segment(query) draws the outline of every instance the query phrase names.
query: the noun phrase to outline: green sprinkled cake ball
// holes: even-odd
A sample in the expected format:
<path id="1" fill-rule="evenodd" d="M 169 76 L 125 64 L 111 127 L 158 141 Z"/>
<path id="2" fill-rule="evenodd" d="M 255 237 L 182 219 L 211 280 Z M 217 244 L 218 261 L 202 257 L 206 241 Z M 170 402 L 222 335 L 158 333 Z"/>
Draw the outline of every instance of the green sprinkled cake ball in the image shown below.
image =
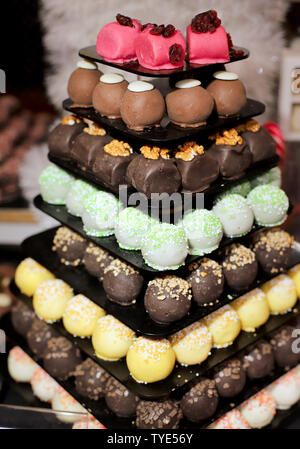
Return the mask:
<path id="1" fill-rule="evenodd" d="M 282 224 L 286 219 L 289 206 L 289 201 L 287 196 L 283 190 L 278 187 L 269 184 L 257 186 L 250 192 L 247 198 L 248 202 L 252 209 L 257 223 L 264 226 L 276 226 Z"/>
<path id="2" fill-rule="evenodd" d="M 115 235 L 120 247 L 125 249 L 132 250 L 137 250 L 141 249 L 142 241 L 150 225 L 151 220 L 149 216 L 138 209 L 133 207 L 127 207 L 120 212 L 117 218 L 115 228 Z"/>
<path id="3" fill-rule="evenodd" d="M 82 215 L 82 219 L 85 232 L 89 235 L 99 237 L 109 236 L 114 234 L 114 228 L 118 214 L 121 208 L 121 204 L 114 195 L 100 190 L 89 196 L 84 206 L 84 211 Z"/>
<path id="4" fill-rule="evenodd" d="M 214 203 L 215 204 L 222 198 L 230 194 L 238 194 L 244 197 L 246 197 L 251 190 L 251 184 L 249 180 L 245 179 L 245 180 L 237 182 L 234 183 L 234 184 L 227 188 L 225 186 L 225 190 L 215 198 Z"/>
<path id="5" fill-rule="evenodd" d="M 188 253 L 188 245 L 186 236 L 182 227 L 166 223 L 159 223 L 161 224 L 152 225 L 146 234 L 143 240 L 141 249 L 144 260 L 150 266 L 160 271 L 167 270 L 173 270 L 178 268 L 183 264 Z"/>
<path id="6" fill-rule="evenodd" d="M 73 181 L 74 181 L 74 177 L 59 167 L 53 164 L 44 169 L 40 175 L 39 180 L 41 195 L 44 201 L 51 204 L 60 205 L 64 205 L 65 203 L 67 194 L 70 188 Z"/>
<path id="7" fill-rule="evenodd" d="M 250 179 L 252 189 L 260 185 L 269 184 L 279 187 L 281 187 L 281 171 L 279 167 L 275 167 L 261 174 Z"/>
<path id="8" fill-rule="evenodd" d="M 220 220 L 213 212 L 205 209 L 198 209 L 186 214 L 180 224 L 183 228 L 187 237 L 189 246 L 189 253 L 193 255 L 202 255 L 210 253 L 218 248 L 218 247 L 223 235 L 223 228 Z"/>
<path id="9" fill-rule="evenodd" d="M 68 212 L 75 216 L 81 217 L 84 211 L 84 205 L 90 195 L 98 191 L 95 187 L 88 183 L 82 180 L 78 179 L 73 182 L 69 191 L 66 198 L 66 205 Z"/>
<path id="10" fill-rule="evenodd" d="M 246 199 L 242 196 L 237 194 L 229 194 L 220 199 L 214 206 L 212 211 L 220 220 L 222 224 L 224 233 L 228 237 L 232 238 L 242 236 L 248 233 L 252 228 L 254 220 L 254 216 L 253 212 L 251 208 L 248 204 Z"/>

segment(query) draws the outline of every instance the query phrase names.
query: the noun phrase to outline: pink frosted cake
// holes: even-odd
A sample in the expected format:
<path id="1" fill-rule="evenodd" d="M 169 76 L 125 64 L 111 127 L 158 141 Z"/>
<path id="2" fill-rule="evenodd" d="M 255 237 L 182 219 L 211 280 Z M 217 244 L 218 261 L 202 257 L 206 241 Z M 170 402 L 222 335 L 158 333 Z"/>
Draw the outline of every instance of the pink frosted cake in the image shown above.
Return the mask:
<path id="1" fill-rule="evenodd" d="M 136 39 L 135 44 L 136 54 L 140 65 L 146 68 L 155 70 L 170 69 L 178 68 L 183 66 L 184 62 L 186 46 L 184 38 L 180 30 L 176 30 L 174 26 L 170 24 L 166 26 L 161 25 L 148 24 L 142 27 L 142 31 Z"/>
<path id="2" fill-rule="evenodd" d="M 100 31 L 97 37 L 96 48 L 98 54 L 108 61 L 122 64 L 136 59 L 136 54 L 134 42 L 141 31 L 141 26 L 138 21 L 119 14 L 116 17 L 116 22 L 112 22 L 104 26 Z"/>
<path id="3" fill-rule="evenodd" d="M 213 10 L 210 10 L 205 12 L 198 14 L 193 18 L 191 23 L 187 28 L 188 62 L 196 64 L 211 64 L 228 62 L 230 58 L 229 55 L 229 47 L 227 34 L 225 30 L 221 25 L 221 20 L 217 17 L 217 12 Z"/>

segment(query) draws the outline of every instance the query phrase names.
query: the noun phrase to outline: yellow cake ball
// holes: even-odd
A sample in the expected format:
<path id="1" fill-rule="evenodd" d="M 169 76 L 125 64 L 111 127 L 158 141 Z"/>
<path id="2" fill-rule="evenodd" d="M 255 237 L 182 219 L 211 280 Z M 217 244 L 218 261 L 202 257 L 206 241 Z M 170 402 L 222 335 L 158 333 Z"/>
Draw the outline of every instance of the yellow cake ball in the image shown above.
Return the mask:
<path id="1" fill-rule="evenodd" d="M 106 312 L 100 307 L 82 294 L 79 294 L 70 299 L 67 304 L 63 314 L 63 323 L 66 330 L 74 336 L 85 337 L 91 336 L 99 318 L 100 318 L 106 315 Z"/>
<path id="2" fill-rule="evenodd" d="M 99 318 L 92 334 L 92 344 L 97 356 L 103 360 L 114 361 L 118 360 L 125 356 L 135 337 L 134 331 L 129 328 L 111 315 L 106 315 L 105 317 Z"/>
<path id="3" fill-rule="evenodd" d="M 235 310 L 229 305 L 226 305 L 221 308 L 210 314 L 204 318 L 204 322 L 208 327 L 208 329 L 212 335 L 213 341 L 213 346 L 216 348 L 223 348 L 231 345 L 240 332 L 241 328 L 241 325 L 239 317 Z"/>
<path id="4" fill-rule="evenodd" d="M 183 329 L 171 336 L 169 340 L 175 353 L 176 359 L 181 365 L 192 365 L 201 363 L 209 356 L 212 346 L 212 337 L 206 325 L 202 321 L 198 321 Z"/>
<path id="5" fill-rule="evenodd" d="M 262 289 L 266 295 L 270 310 L 272 314 L 283 314 L 287 312 L 296 304 L 297 300 L 297 294 L 295 285 L 292 279 L 286 275 L 282 274 L 274 278 L 269 281 L 262 286 Z"/>
<path id="6" fill-rule="evenodd" d="M 16 270 L 15 275 L 15 282 L 20 291 L 24 294 L 28 296 L 32 296 L 36 290 L 39 285 L 45 281 L 55 279 L 55 276 L 49 271 L 41 265 L 31 258 L 26 258 L 19 264 Z"/>
<path id="7" fill-rule="evenodd" d="M 33 299 L 33 306 L 36 313 L 40 318 L 49 323 L 54 322 L 62 318 L 65 309 L 68 301 L 74 296 L 72 288 L 67 284 L 63 281 L 59 279 L 55 279 L 46 281 L 39 285 L 34 294 Z"/>
<path id="8" fill-rule="evenodd" d="M 295 285 L 298 297 L 300 298 L 300 264 L 298 264 L 291 269 L 289 270 L 288 275 L 293 281 Z"/>
<path id="9" fill-rule="evenodd" d="M 257 288 L 240 297 L 231 304 L 234 309 L 237 313 L 240 319 L 241 323 L 241 327 L 243 331 L 248 332 L 255 332 L 255 329 L 264 324 L 268 320 L 270 313 L 268 302 L 264 293 L 261 289 Z"/>
<path id="10" fill-rule="evenodd" d="M 159 381 L 166 378 L 173 370 L 175 363 L 175 354 L 168 340 L 166 339 L 154 339 L 143 337 L 139 337 L 134 341 L 127 354 L 126 360 L 128 368 L 132 376 L 137 382 L 144 383 L 151 383 Z"/>

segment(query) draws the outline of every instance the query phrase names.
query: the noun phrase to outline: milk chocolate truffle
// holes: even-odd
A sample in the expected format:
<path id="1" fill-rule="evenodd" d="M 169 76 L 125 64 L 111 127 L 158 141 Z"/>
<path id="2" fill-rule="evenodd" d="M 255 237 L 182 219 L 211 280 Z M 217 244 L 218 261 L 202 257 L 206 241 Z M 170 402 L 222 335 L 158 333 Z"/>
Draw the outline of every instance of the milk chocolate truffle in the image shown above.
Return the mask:
<path id="1" fill-rule="evenodd" d="M 94 108 L 103 116 L 113 119 L 120 118 L 121 116 L 120 107 L 122 99 L 128 87 L 128 83 L 121 74 L 114 73 L 106 73 L 100 77 L 100 81 L 96 86 L 93 92 L 92 100 Z"/>
<path id="2" fill-rule="evenodd" d="M 193 272 L 187 277 L 187 281 L 191 284 L 193 296 L 198 305 L 202 306 L 213 305 L 223 292 L 224 286 L 224 277 L 222 267 L 215 261 L 207 258 L 203 258 L 189 266 L 189 270 Z"/>
<path id="3" fill-rule="evenodd" d="M 207 86 L 207 90 L 212 96 L 214 100 L 217 113 L 220 117 L 225 117 L 238 115 L 247 102 L 246 91 L 242 82 L 238 79 L 238 75 L 232 72 L 222 71 L 218 71 L 213 74 L 214 80 Z"/>
<path id="4" fill-rule="evenodd" d="M 137 406 L 139 402 L 139 397 L 135 395 L 122 384 L 112 377 L 110 377 L 107 383 L 105 390 L 105 401 L 109 409 L 113 412 L 119 417 L 129 418 L 135 415 Z"/>
<path id="5" fill-rule="evenodd" d="M 81 359 L 80 350 L 73 345 L 69 340 L 63 337 L 55 337 L 57 338 L 52 338 L 48 341 L 44 351 L 43 357 L 44 369 L 52 376 L 60 380 L 64 380 L 73 375 L 75 369 L 78 364 L 82 361 Z"/>
<path id="6" fill-rule="evenodd" d="M 97 68 L 97 64 L 87 60 L 83 59 L 77 62 L 77 68 L 71 75 L 69 79 L 67 88 L 70 99 L 74 102 L 73 106 L 92 107 L 92 97 L 93 91 L 97 84 L 102 73 Z"/>
<path id="7" fill-rule="evenodd" d="M 197 127 L 205 125 L 207 119 L 212 113 L 214 105 L 214 100 L 212 96 L 208 91 L 201 87 L 201 82 L 196 79 L 184 79 L 177 82 L 174 90 L 167 94 L 166 99 L 167 111 L 171 122 L 182 127 Z"/>
<path id="8" fill-rule="evenodd" d="M 185 394 L 181 400 L 181 408 L 184 415 L 189 421 L 197 423 L 209 418 L 214 414 L 217 408 L 219 400 L 219 396 L 216 388 L 215 381 L 210 379 L 203 379 L 193 387 Z"/>
<path id="9" fill-rule="evenodd" d="M 165 111 L 165 102 L 161 92 L 148 82 L 138 80 L 130 83 L 122 99 L 121 106 L 121 116 L 123 120 L 129 128 L 137 131 L 141 131 L 147 128 L 159 125 Z"/>
<path id="10" fill-rule="evenodd" d="M 226 130 L 209 137 L 214 142 L 210 147 L 208 151 L 211 156 L 218 162 L 220 173 L 224 178 L 232 180 L 238 179 L 244 176 L 245 172 L 250 166 L 252 162 L 252 156 L 246 141 L 238 133 L 235 128 L 228 130 Z"/>
<path id="11" fill-rule="evenodd" d="M 177 152 L 175 154 L 176 164 L 181 176 L 183 189 L 188 192 L 199 192 L 209 187 L 211 183 L 217 179 L 219 175 L 219 168 L 218 161 L 212 157 L 208 151 L 204 151 L 204 147 L 193 141 L 190 141 L 178 146 Z"/>
<path id="12" fill-rule="evenodd" d="M 149 199 L 152 193 L 166 193 L 170 195 L 173 193 L 178 191 L 181 184 L 181 175 L 174 162 L 170 157 L 169 150 L 156 147 L 142 146 L 140 150 L 142 154 L 135 157 L 128 167 L 127 172 L 127 179 L 137 191 L 145 194 Z"/>
<path id="13" fill-rule="evenodd" d="M 35 318 L 30 329 L 29 330 L 26 335 L 27 342 L 29 347 L 32 351 L 38 358 L 42 358 L 48 341 L 52 338 L 57 337 L 58 333 L 50 326 L 49 326 L 41 320 L 37 318 Z"/>
<path id="14" fill-rule="evenodd" d="M 11 313 L 11 319 L 14 330 L 24 337 L 26 337 L 27 332 L 29 331 L 32 325 L 35 315 L 34 311 L 28 307 L 20 301 L 17 301 L 15 305 L 13 307 Z"/>
<path id="15" fill-rule="evenodd" d="M 240 360 L 235 358 L 236 359 L 232 359 L 218 367 L 214 376 L 215 384 L 217 389 L 220 396 L 223 397 L 229 398 L 237 396 L 243 389 L 245 385 L 246 381 L 246 374 L 244 369 Z"/>
<path id="16" fill-rule="evenodd" d="M 176 276 L 170 276 L 172 275 L 161 278 L 157 277 L 149 282 L 145 295 L 144 300 L 145 307 L 151 319 L 159 323 L 170 323 L 184 317 L 189 312 L 191 305 L 192 294 L 191 293 L 190 284 L 186 281 Z"/>
<path id="17" fill-rule="evenodd" d="M 177 402 L 170 400 L 165 400 L 160 402 L 148 401 L 140 401 L 137 407 L 136 414 L 136 424 L 137 428 L 142 429 L 178 429 L 180 420 L 182 419 L 182 412 Z"/>
<path id="18" fill-rule="evenodd" d="M 272 229 L 267 231 L 259 233 L 254 240 L 253 251 L 254 251 L 258 262 L 265 272 L 275 274 L 284 271 L 289 267 L 292 255 L 292 247 L 294 239 L 290 234 L 280 229 Z"/>
<path id="19" fill-rule="evenodd" d="M 252 155 L 253 164 L 254 163 L 273 157 L 276 153 L 276 145 L 275 141 L 268 131 L 264 128 L 255 120 L 251 119 L 246 122 L 246 123 L 238 125 L 236 128 L 246 142 Z"/>
<path id="20" fill-rule="evenodd" d="M 134 303 L 142 288 L 143 284 L 143 276 L 136 270 L 133 267 L 118 259 L 114 259 L 104 270 L 103 287 L 107 295 L 110 300 L 124 306 L 130 305 Z"/>
<path id="21" fill-rule="evenodd" d="M 273 371 L 274 367 L 274 357 L 272 348 L 271 344 L 263 340 L 261 340 L 253 346 L 249 348 L 243 359 L 243 366 L 246 371 L 247 375 L 250 380 L 260 379 L 269 375 Z"/>
<path id="22" fill-rule="evenodd" d="M 49 134 L 48 139 L 48 143 L 49 151 L 51 155 L 56 156 L 63 160 L 70 160 L 70 150 L 73 142 L 76 137 L 82 132 L 86 125 L 80 118 L 70 115 L 63 118 L 61 124 L 57 125 Z"/>
<path id="23" fill-rule="evenodd" d="M 72 231 L 68 227 L 63 226 L 63 227 L 58 228 L 54 237 L 52 250 L 58 253 L 61 263 L 62 263 L 68 266 L 77 266 L 81 264 L 85 250 L 87 245 L 87 241 L 82 237 L 78 234 Z"/>
<path id="24" fill-rule="evenodd" d="M 299 363 L 300 359 L 300 353 L 296 353 L 293 349 L 293 343 L 296 343 L 296 347 L 300 346 L 296 342 L 298 337 L 292 335 L 295 328 L 289 325 L 287 325 L 280 328 L 272 337 L 270 341 L 273 349 L 273 353 L 275 358 L 276 363 L 281 367 L 291 367 Z"/>
<path id="25" fill-rule="evenodd" d="M 230 287 L 236 290 L 242 290 L 246 289 L 253 283 L 256 278 L 258 269 L 258 265 L 255 256 L 254 252 L 244 246 L 240 244 L 233 244 L 225 249 L 225 255 L 222 263 L 224 275 L 227 283 Z"/>
<path id="26" fill-rule="evenodd" d="M 98 279 L 102 281 L 104 276 L 104 270 L 114 259 L 109 253 L 100 247 L 90 242 L 87 247 L 84 254 L 83 261 L 86 271 L 93 276 L 97 277 Z"/>
<path id="27" fill-rule="evenodd" d="M 74 373 L 75 379 L 75 383 L 76 391 L 84 397 L 97 401 L 105 395 L 106 388 L 107 382 L 110 376 L 107 372 L 91 359 L 87 358 L 86 360 L 77 366 Z"/>

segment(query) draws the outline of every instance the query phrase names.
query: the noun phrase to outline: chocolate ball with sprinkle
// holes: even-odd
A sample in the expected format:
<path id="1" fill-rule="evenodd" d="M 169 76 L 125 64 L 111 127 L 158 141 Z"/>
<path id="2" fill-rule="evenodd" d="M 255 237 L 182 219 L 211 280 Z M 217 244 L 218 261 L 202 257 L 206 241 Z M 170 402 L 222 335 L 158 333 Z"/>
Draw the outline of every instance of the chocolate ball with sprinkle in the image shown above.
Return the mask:
<path id="1" fill-rule="evenodd" d="M 25 337 L 27 333 L 30 329 L 33 323 L 35 316 L 35 314 L 33 310 L 32 310 L 20 301 L 17 301 L 15 305 L 13 307 L 11 313 L 11 319 L 13 327 L 18 333 Z"/>
<path id="2" fill-rule="evenodd" d="M 40 319 L 36 318 L 33 322 L 31 327 L 27 333 L 26 337 L 28 345 L 32 351 L 38 358 L 42 358 L 48 341 L 52 338 L 59 336 L 58 332 L 50 326 L 45 323 Z"/>
<path id="3" fill-rule="evenodd" d="M 150 401 L 140 401 L 137 407 L 136 414 L 136 424 L 137 428 L 142 429 L 178 429 L 180 420 L 182 419 L 182 412 L 179 406 L 178 402 L 170 400 L 165 400 L 160 402 Z"/>
<path id="4" fill-rule="evenodd" d="M 274 357 L 272 347 L 270 343 L 264 340 L 261 340 L 249 348 L 244 356 L 243 361 L 243 366 L 246 371 L 247 375 L 250 380 L 260 379 L 269 375 L 273 371 L 274 367 Z"/>
<path id="5" fill-rule="evenodd" d="M 295 328 L 289 325 L 286 325 L 279 329 L 272 337 L 270 341 L 273 349 L 275 360 L 278 366 L 283 367 L 292 367 L 300 362 L 300 353 L 295 351 L 294 350 L 294 344 L 297 348 L 297 336 L 295 336 L 293 332 Z"/>
<path id="6" fill-rule="evenodd" d="M 81 363 L 82 359 L 81 360 L 80 350 L 75 346 L 67 339 L 63 337 L 56 337 L 49 340 L 45 349 L 43 357 L 43 361 L 45 370 L 52 376 L 60 380 L 64 380 L 73 375 L 74 372 L 77 365 Z"/>
<path id="7" fill-rule="evenodd" d="M 104 270 L 114 259 L 108 252 L 99 246 L 89 242 L 88 246 L 86 247 L 83 259 L 83 263 L 87 272 L 91 275 L 97 278 L 102 281 L 104 276 Z"/>
<path id="8" fill-rule="evenodd" d="M 229 398 L 237 396 L 243 389 L 245 385 L 246 381 L 246 374 L 244 369 L 240 360 L 236 358 L 234 358 L 225 363 L 218 367 L 214 376 L 216 387 L 220 396 L 223 397 Z"/>
<path id="9" fill-rule="evenodd" d="M 86 397 L 92 400 L 97 401 L 105 395 L 107 382 L 110 377 L 108 373 L 101 367 L 91 359 L 87 358 L 85 361 L 78 365 L 77 365 L 74 373 L 75 379 L 75 383 L 76 391 L 84 397 Z"/>
<path id="10" fill-rule="evenodd" d="M 222 267 L 215 260 L 204 258 L 196 262 L 192 263 L 189 267 L 191 274 L 187 278 L 187 280 L 191 285 L 193 297 L 199 306 L 204 306 L 213 305 L 218 299 L 222 293 L 224 288 L 224 276 Z"/>
<path id="11" fill-rule="evenodd" d="M 181 400 L 181 408 L 184 416 L 191 422 L 198 423 L 202 421 L 211 417 L 215 412 L 217 408 L 219 401 L 219 397 L 218 392 L 216 388 L 215 381 L 211 379 L 202 379 L 186 393 Z"/>
<path id="12" fill-rule="evenodd" d="M 139 402 L 139 397 L 134 394 L 118 381 L 112 377 L 110 377 L 107 383 L 105 390 L 105 401 L 109 409 L 119 417 L 126 418 L 131 417 L 135 415 L 137 406 Z"/>
<path id="13" fill-rule="evenodd" d="M 253 283 L 256 278 L 258 269 L 258 265 L 253 251 L 243 245 L 239 244 L 233 244 L 225 249 L 222 264 L 225 279 L 228 285 L 235 290 L 245 290 Z"/>
<path id="14" fill-rule="evenodd" d="M 63 227 L 58 228 L 54 237 L 52 250 L 57 253 L 62 263 L 68 266 L 77 266 L 81 264 L 85 250 L 87 245 L 87 241 L 82 237 L 78 234 L 72 231 L 68 227 L 63 226 Z"/>

